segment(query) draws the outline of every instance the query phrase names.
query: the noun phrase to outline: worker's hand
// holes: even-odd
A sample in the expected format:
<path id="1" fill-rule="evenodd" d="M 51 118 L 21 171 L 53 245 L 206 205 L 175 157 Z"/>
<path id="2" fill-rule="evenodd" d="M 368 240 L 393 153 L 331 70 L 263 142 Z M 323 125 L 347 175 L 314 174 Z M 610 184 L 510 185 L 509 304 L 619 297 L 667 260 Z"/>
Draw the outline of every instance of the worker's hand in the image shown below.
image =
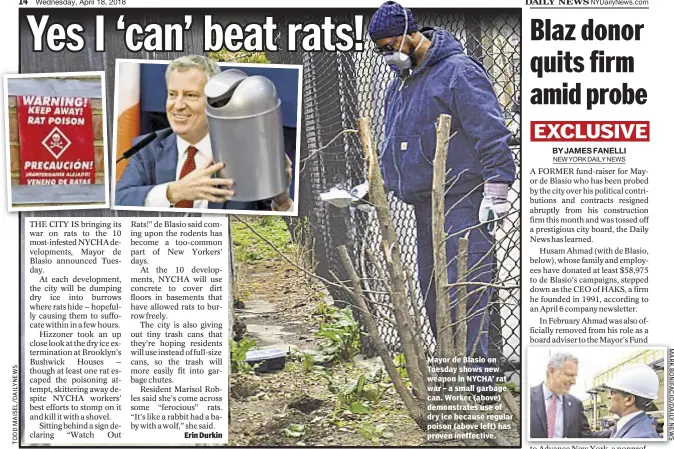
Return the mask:
<path id="1" fill-rule="evenodd" d="M 285 191 L 278 195 L 272 199 L 272 210 L 277 211 L 287 211 L 291 209 L 293 205 L 289 190 L 292 179 L 292 163 L 289 157 L 286 154 L 286 170 L 287 182 L 288 186 Z"/>
<path id="2" fill-rule="evenodd" d="M 204 168 L 197 168 L 180 180 L 170 183 L 167 188 L 167 199 L 173 204 L 177 203 L 184 200 L 192 201 L 199 200 L 207 200 L 211 202 L 223 203 L 231 198 L 235 193 L 232 189 L 235 180 L 229 178 L 223 179 L 211 176 L 216 172 L 224 168 L 225 163 L 211 164 Z"/>
<path id="3" fill-rule="evenodd" d="M 507 214 L 511 206 L 507 199 L 509 186 L 505 183 L 485 183 L 483 198 L 479 210 L 479 219 L 480 223 L 487 223 L 487 228 L 492 235 L 495 233 L 497 227 L 501 222 L 501 218 Z"/>

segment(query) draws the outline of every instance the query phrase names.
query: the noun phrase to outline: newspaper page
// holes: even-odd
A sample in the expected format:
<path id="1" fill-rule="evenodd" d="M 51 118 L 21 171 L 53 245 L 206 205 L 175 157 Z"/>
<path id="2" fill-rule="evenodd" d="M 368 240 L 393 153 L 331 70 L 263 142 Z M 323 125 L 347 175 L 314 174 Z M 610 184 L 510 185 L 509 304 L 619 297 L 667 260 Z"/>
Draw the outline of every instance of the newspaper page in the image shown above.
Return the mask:
<path id="1" fill-rule="evenodd" d="M 2 210 L 4 313 L 3 447 L 364 446 L 461 446 L 589 448 L 667 446 L 674 437 L 669 289 L 669 140 L 668 24 L 672 6 L 663 0 L 475 0 L 471 2 L 348 2 L 337 5 L 254 1 L 244 5 L 116 0 L 16 0 L 3 5 L 3 128 L 5 192 Z"/>

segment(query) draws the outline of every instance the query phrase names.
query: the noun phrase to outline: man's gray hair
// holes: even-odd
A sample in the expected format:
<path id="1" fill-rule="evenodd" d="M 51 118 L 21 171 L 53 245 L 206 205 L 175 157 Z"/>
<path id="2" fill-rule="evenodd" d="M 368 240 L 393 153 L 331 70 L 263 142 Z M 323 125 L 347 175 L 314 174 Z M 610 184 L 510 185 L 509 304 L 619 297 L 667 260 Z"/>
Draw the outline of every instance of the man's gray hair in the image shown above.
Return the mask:
<path id="1" fill-rule="evenodd" d="M 168 66 L 165 73 L 166 80 L 168 81 L 168 77 L 171 72 L 176 71 L 182 72 L 193 68 L 197 68 L 203 71 L 206 75 L 207 80 L 220 72 L 220 68 L 216 62 L 204 56 L 198 55 L 186 55 L 172 61 Z"/>
<path id="2" fill-rule="evenodd" d="M 577 365 L 579 363 L 578 358 L 569 353 L 560 352 L 553 355 L 549 359 L 547 364 L 546 375 L 550 368 L 552 368 L 556 370 L 560 369 L 563 363 L 567 361 L 571 361 Z"/>

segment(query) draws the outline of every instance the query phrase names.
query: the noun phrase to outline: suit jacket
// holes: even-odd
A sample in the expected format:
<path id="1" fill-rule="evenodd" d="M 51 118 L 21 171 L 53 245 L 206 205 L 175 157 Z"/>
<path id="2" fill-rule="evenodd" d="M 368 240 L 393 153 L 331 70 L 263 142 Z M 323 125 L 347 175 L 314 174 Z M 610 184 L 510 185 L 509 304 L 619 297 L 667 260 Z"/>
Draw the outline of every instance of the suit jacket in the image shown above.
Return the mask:
<path id="1" fill-rule="evenodd" d="M 591 432 L 588 421 L 583 411 L 583 406 L 581 401 L 573 396 L 568 394 L 562 396 L 563 406 L 563 427 L 564 429 L 563 438 L 571 438 L 575 439 L 584 438 L 610 438 L 610 430 Z M 547 418 L 543 388 L 543 384 L 530 388 L 530 438 L 548 438 Z"/>
<path id="2" fill-rule="evenodd" d="M 171 132 L 163 138 L 163 133 L 131 157 L 128 165 L 116 185 L 115 194 L 115 204 L 122 206 L 144 206 L 145 199 L 149 191 L 157 185 L 175 181 L 178 159 L 177 140 L 175 133 Z M 257 202 L 228 201 L 224 203 L 208 202 L 208 209 L 254 210 L 258 210 Z"/>
<path id="3" fill-rule="evenodd" d="M 614 435 L 610 438 L 660 438 L 659 434 L 656 431 L 647 414 L 642 412 L 629 421 Z"/>

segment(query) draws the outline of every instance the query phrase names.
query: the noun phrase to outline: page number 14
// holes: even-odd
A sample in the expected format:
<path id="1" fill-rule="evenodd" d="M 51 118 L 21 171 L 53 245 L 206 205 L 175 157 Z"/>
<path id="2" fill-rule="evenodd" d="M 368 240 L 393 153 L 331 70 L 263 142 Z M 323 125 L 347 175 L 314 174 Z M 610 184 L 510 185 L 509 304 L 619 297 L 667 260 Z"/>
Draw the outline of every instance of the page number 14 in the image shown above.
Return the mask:
<path id="1" fill-rule="evenodd" d="M 19 5 L 26 5 L 28 4 L 28 0 L 17 0 L 19 1 Z"/>

